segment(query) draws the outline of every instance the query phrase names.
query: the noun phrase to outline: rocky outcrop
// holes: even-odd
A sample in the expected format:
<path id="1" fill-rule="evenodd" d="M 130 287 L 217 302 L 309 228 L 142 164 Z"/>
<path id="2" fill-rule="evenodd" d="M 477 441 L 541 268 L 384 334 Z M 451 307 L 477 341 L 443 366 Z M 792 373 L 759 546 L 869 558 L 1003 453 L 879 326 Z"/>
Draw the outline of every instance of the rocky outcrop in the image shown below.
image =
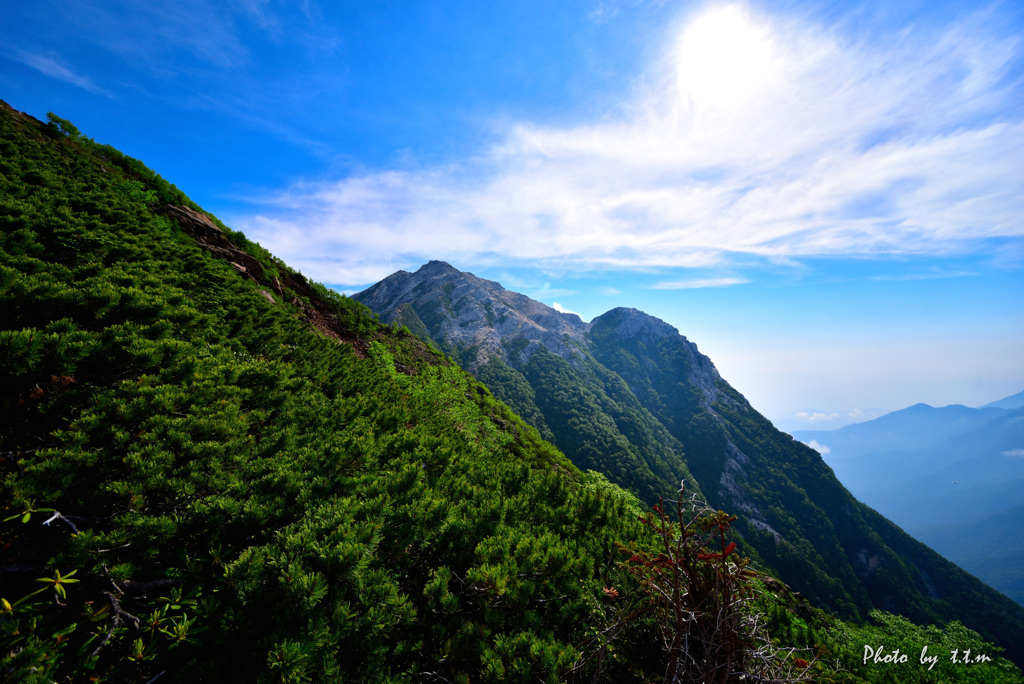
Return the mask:
<path id="1" fill-rule="evenodd" d="M 366 356 L 368 344 L 343 326 L 336 313 L 326 306 L 303 275 L 285 270 L 280 279 L 274 275 L 267 279 L 264 267 L 259 260 L 236 246 L 208 216 L 185 206 L 166 204 L 154 207 L 155 211 L 171 219 L 199 245 L 217 257 L 226 260 L 240 273 L 261 286 L 256 292 L 271 304 L 277 304 L 274 294 L 263 286 L 267 286 L 298 310 L 304 320 L 323 335 L 352 345 L 360 356 Z"/>
<path id="2" fill-rule="evenodd" d="M 155 208 L 155 210 L 173 220 L 191 237 L 201 246 L 230 263 L 240 272 L 261 284 L 265 283 L 263 269 L 259 261 L 247 253 L 239 249 L 226 237 L 221 229 L 206 215 L 184 206 L 165 204 Z"/>

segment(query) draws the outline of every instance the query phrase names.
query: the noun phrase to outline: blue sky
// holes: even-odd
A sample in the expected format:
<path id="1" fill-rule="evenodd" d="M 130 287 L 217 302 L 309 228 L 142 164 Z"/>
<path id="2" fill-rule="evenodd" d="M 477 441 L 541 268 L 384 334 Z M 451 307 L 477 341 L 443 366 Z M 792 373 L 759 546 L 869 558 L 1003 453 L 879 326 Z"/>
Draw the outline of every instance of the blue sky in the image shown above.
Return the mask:
<path id="1" fill-rule="evenodd" d="M 85 134 L 141 159 L 210 210 L 308 275 L 350 293 L 394 272 L 437 258 L 590 319 L 614 306 L 638 307 L 675 325 L 711 357 L 725 377 L 780 426 L 824 428 L 916 403 L 978 405 L 1024 390 L 1024 9 L 1018 3 L 852 2 L 371 2 L 59 2 L 0 4 L 0 98 L 42 119 L 49 110 L 75 123 Z"/>

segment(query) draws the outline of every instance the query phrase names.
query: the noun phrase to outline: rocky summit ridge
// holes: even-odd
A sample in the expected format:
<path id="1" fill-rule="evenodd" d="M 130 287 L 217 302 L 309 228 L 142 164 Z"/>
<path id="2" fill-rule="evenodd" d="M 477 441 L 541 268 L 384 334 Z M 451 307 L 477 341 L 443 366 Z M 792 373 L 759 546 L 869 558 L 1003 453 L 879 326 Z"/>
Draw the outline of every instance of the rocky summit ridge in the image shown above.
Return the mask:
<path id="1" fill-rule="evenodd" d="M 574 368 L 581 368 L 585 358 L 597 350 L 596 339 L 611 339 L 641 345 L 666 344 L 676 348 L 691 361 L 684 372 L 688 380 L 701 392 L 703 408 L 708 409 L 723 397 L 717 386 L 722 378 L 711 360 L 672 325 L 635 308 L 616 307 L 586 323 L 577 314 L 562 312 L 520 293 L 508 290 L 499 283 L 460 271 L 444 261 L 432 260 L 413 273 L 401 270 L 352 297 L 379 314 L 384 322 L 402 325 L 456 357 L 473 373 L 477 373 L 494 358 L 515 369 L 524 368 L 536 352 L 543 349 L 561 358 Z M 644 393 L 643 382 L 629 382 L 631 391 Z"/>
<path id="2" fill-rule="evenodd" d="M 430 261 L 415 272 L 399 271 L 353 298 L 380 313 L 384 322 L 403 324 L 414 332 L 444 346 L 475 351 L 467 365 L 470 371 L 476 371 L 494 355 L 513 366 L 523 365 L 541 347 L 571 361 L 581 359 L 579 348 L 589 327 L 575 314 L 561 312 L 521 294 L 507 290 L 498 283 L 459 271 L 443 261 Z M 513 336 L 526 341 L 513 350 L 501 342 Z"/>

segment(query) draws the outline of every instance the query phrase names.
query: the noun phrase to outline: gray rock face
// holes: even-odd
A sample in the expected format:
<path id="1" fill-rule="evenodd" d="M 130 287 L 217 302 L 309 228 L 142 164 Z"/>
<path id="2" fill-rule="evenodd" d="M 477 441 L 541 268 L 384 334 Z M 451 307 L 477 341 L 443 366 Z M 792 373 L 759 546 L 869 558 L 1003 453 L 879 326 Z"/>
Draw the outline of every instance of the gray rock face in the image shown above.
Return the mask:
<path id="1" fill-rule="evenodd" d="M 476 350 L 476 359 L 469 370 L 474 371 L 494 354 L 514 368 L 521 368 L 542 346 L 577 367 L 589 345 L 587 336 L 593 324 L 584 323 L 576 314 L 562 313 L 522 294 L 507 290 L 498 283 L 456 269 L 443 261 L 430 261 L 415 272 L 399 271 L 352 297 L 380 315 L 383 321 L 416 327 L 417 320 L 410 320 L 410 309 L 434 343 Z M 622 340 L 634 339 L 643 344 L 653 344 L 665 339 L 687 347 L 693 360 L 691 381 L 700 388 L 709 406 L 715 399 L 715 386 L 720 377 L 713 363 L 671 325 L 634 308 L 615 308 L 594 320 L 611 323 L 611 335 Z M 524 342 L 508 344 L 517 338 Z"/>
<path id="2" fill-rule="evenodd" d="M 379 314 L 384 322 L 405 325 L 418 334 L 427 336 L 441 348 L 469 351 L 468 370 L 475 373 L 495 355 L 514 369 L 522 369 L 541 347 L 564 359 L 576 369 L 592 349 L 591 331 L 622 342 L 652 347 L 660 344 L 682 347 L 689 364 L 682 375 L 699 390 L 705 409 L 724 399 L 719 387 L 721 377 L 710 359 L 672 325 L 634 308 L 616 307 L 586 324 L 575 314 L 562 313 L 522 294 L 507 290 L 499 284 L 456 269 L 443 261 L 430 261 L 415 272 L 399 271 L 353 297 Z M 630 384 L 633 391 L 642 396 L 644 388 Z"/>
<path id="3" fill-rule="evenodd" d="M 475 351 L 475 361 L 470 363 L 469 371 L 475 371 L 494 354 L 514 368 L 522 367 L 536 351 L 543 347 L 574 364 L 581 363 L 587 325 L 575 314 L 561 313 L 524 295 L 506 290 L 499 284 L 456 269 L 441 261 L 431 261 L 413 273 L 399 271 L 353 297 L 380 315 L 384 322 L 405 324 L 412 329 L 421 325 L 436 344 Z M 508 344 L 507 340 L 523 340 L 516 345 Z"/>

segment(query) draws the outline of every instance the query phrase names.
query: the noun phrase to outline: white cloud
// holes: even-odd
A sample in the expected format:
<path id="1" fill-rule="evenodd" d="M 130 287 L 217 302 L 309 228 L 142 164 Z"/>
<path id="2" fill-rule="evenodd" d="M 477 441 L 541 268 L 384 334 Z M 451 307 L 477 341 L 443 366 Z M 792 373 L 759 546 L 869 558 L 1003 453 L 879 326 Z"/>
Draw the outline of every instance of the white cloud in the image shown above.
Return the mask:
<path id="1" fill-rule="evenodd" d="M 831 453 L 831 450 L 828 446 L 820 444 L 815 440 L 811 440 L 810 442 L 806 442 L 807 446 L 808 446 L 817 451 L 821 454 L 824 455 Z"/>
<path id="2" fill-rule="evenodd" d="M 964 277 L 973 277 L 978 275 L 977 272 L 957 270 L 959 271 L 938 271 L 930 273 L 923 273 L 875 276 L 871 277 L 872 280 L 887 281 L 912 281 Z"/>
<path id="3" fill-rule="evenodd" d="M 1007 450 L 1002 452 L 1002 455 L 1013 457 L 1019 457 L 1024 458 L 1024 448 L 1014 448 L 1016 449 Z"/>
<path id="4" fill-rule="evenodd" d="M 813 411 L 800 411 L 795 414 L 794 418 L 802 422 L 815 423 L 836 421 L 839 417 L 839 413 L 829 413 Z"/>
<path id="5" fill-rule="evenodd" d="M 26 52 L 19 50 L 11 53 L 15 59 L 47 76 L 69 83 L 92 93 L 109 97 L 114 97 L 111 93 L 97 85 L 88 77 L 80 75 L 61 63 L 55 58 Z"/>
<path id="6" fill-rule="evenodd" d="M 857 42 L 815 25 L 754 15 L 742 8 L 713 10 L 680 31 L 678 39 L 623 98 L 620 115 L 558 128 L 525 121 L 509 126 L 499 144 L 457 164 L 431 169 L 371 172 L 332 182 L 297 184 L 265 201 L 264 209 L 235 223 L 291 263 L 302 264 L 308 254 L 332 255 L 332 265 L 309 263 L 315 279 L 352 283 L 367 275 L 347 255 L 414 266 L 428 257 L 477 262 L 497 254 L 522 264 L 555 259 L 585 267 L 709 267 L 729 262 L 734 254 L 779 259 L 807 256 L 895 253 L 947 253 L 991 237 L 1024 237 L 1024 122 L 1015 105 L 1020 85 L 1002 80 L 1019 44 L 996 36 L 981 17 L 949 28 L 942 34 L 910 29 L 874 43 Z M 753 43 L 752 50 L 740 50 L 710 82 L 702 74 L 715 50 L 700 40 L 700 21 L 728 44 Z"/>
<path id="7" fill-rule="evenodd" d="M 691 289 L 715 287 L 722 287 L 746 283 L 750 281 L 742 278 L 724 277 L 722 278 L 700 279 L 666 282 L 660 283 L 652 286 L 653 289 L 665 289 L 669 290 L 680 289 Z"/>
<path id="8" fill-rule="evenodd" d="M 579 316 L 577 312 L 567 309 L 557 302 L 552 302 L 552 308 L 561 313 L 572 314 Z"/>

